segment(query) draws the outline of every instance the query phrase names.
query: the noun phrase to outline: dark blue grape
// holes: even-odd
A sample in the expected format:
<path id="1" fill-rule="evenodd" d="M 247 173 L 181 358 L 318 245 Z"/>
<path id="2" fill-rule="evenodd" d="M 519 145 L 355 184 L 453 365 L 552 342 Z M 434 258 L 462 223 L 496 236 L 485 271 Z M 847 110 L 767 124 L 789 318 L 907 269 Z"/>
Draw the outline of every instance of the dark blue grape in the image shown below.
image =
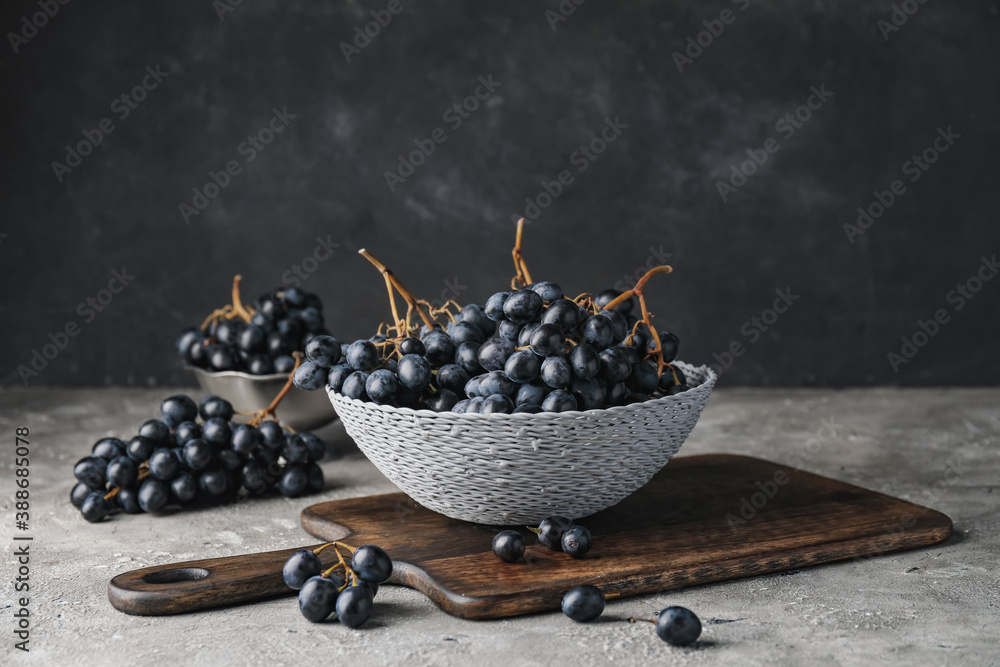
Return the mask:
<path id="1" fill-rule="evenodd" d="M 505 395 L 499 394 L 495 394 L 486 397 L 480 410 L 481 414 L 511 414 L 515 408 L 515 405 L 511 398 Z"/>
<path id="2" fill-rule="evenodd" d="M 82 482 L 92 489 L 98 490 L 104 488 L 106 483 L 106 469 L 108 464 L 102 458 L 94 457 L 85 457 L 78 462 L 74 467 L 74 475 L 78 481 Z"/>
<path id="3" fill-rule="evenodd" d="M 141 483 L 137 497 L 139 505 L 144 512 L 153 513 L 157 512 L 165 507 L 169 499 L 169 493 L 166 483 L 156 479 L 148 478 Z"/>
<path id="4" fill-rule="evenodd" d="M 329 617 L 333 612 L 340 594 L 338 590 L 343 582 L 336 576 L 325 578 L 317 575 L 306 580 L 302 586 L 298 596 L 300 611 L 305 618 L 314 623 L 318 623 Z"/>
<path id="5" fill-rule="evenodd" d="M 199 488 L 209 496 L 214 497 L 218 497 L 224 495 L 228 487 L 228 478 L 223 470 L 217 468 L 213 468 L 203 471 L 199 478 Z"/>
<path id="6" fill-rule="evenodd" d="M 593 347 L 597 350 L 601 350 L 611 345 L 615 342 L 615 329 L 613 324 L 608 317 L 594 316 L 588 317 L 584 325 L 583 333 L 585 342 Z"/>
<path id="7" fill-rule="evenodd" d="M 426 350 L 426 358 L 434 367 L 438 367 L 447 363 L 453 361 L 455 353 L 455 344 L 449 335 L 442 331 L 432 331 L 421 337 Z"/>
<path id="8" fill-rule="evenodd" d="M 174 478 L 180 470 L 180 463 L 171 449 L 162 448 L 154 451 L 149 460 L 149 469 L 152 476 L 163 481 L 168 481 Z"/>
<path id="9" fill-rule="evenodd" d="M 195 438 L 187 442 L 183 448 L 184 457 L 186 465 L 191 469 L 197 471 L 203 470 L 209 466 L 214 458 L 214 454 L 212 446 L 204 440 L 199 438 Z"/>
<path id="10" fill-rule="evenodd" d="M 568 386 L 572 378 L 572 370 L 568 361 L 564 356 L 552 356 L 545 359 L 541 366 L 540 378 L 548 386 L 554 389 L 561 389 Z"/>
<path id="11" fill-rule="evenodd" d="M 275 372 L 274 365 L 271 359 L 265 355 L 261 354 L 256 354 L 247 359 L 247 368 L 249 373 L 253 375 L 269 375 Z"/>
<path id="12" fill-rule="evenodd" d="M 347 348 L 346 359 L 351 368 L 357 371 L 369 371 L 377 365 L 379 358 L 378 349 L 370 342 L 366 340 L 356 340 Z"/>
<path id="13" fill-rule="evenodd" d="M 305 348 L 305 353 L 308 360 L 313 362 L 319 366 L 328 369 L 333 367 L 340 361 L 341 355 L 341 343 L 333 337 L 328 335 L 317 335 L 310 339 Z"/>
<path id="14" fill-rule="evenodd" d="M 209 353 L 209 366 L 212 371 L 219 372 L 234 370 L 236 363 L 232 354 L 227 347 L 219 346 L 213 346 Z"/>
<path id="15" fill-rule="evenodd" d="M 169 481 L 169 488 L 174 498 L 179 502 L 183 504 L 189 504 L 197 498 L 199 490 L 199 484 L 195 477 L 189 472 L 184 472 Z"/>
<path id="16" fill-rule="evenodd" d="M 267 332 L 255 324 L 247 323 L 240 326 L 236 338 L 236 344 L 239 349 L 248 353 L 258 353 L 266 351 L 267 336 Z"/>
<path id="17" fill-rule="evenodd" d="M 338 620 L 344 625 L 351 628 L 356 628 L 363 624 L 370 616 L 373 604 L 373 590 L 365 584 L 347 587 L 336 599 L 335 606 Z"/>
<path id="18" fill-rule="evenodd" d="M 681 384 L 670 387 L 667 392 L 667 396 L 673 396 L 687 391 L 691 388 L 685 384 Z"/>
<path id="19" fill-rule="evenodd" d="M 574 558 L 582 558 L 590 551 L 592 544 L 592 537 L 590 531 L 582 526 L 576 525 L 566 530 L 561 539 L 561 546 L 563 551 Z"/>
<path id="20" fill-rule="evenodd" d="M 508 320 L 504 320 L 499 325 L 497 329 L 498 336 L 506 339 L 516 344 L 520 336 L 521 329 L 522 329 L 521 325 Z"/>
<path id="21" fill-rule="evenodd" d="M 300 318 L 307 330 L 315 333 L 321 331 L 324 326 L 324 319 L 320 311 L 313 307 L 306 307 L 301 311 Z"/>
<path id="22" fill-rule="evenodd" d="M 369 373 L 359 371 L 355 371 L 345 379 L 342 389 L 342 394 L 349 398 L 365 401 L 369 400 L 365 388 Z"/>
<path id="23" fill-rule="evenodd" d="M 603 317 L 609 320 L 613 327 L 613 343 L 619 343 L 625 338 L 629 331 L 627 319 L 618 310 L 602 310 L 597 313 L 597 317 Z"/>
<path id="24" fill-rule="evenodd" d="M 274 421 L 264 421 L 257 427 L 262 438 L 262 445 L 266 448 L 272 450 L 279 450 L 284 444 L 284 432 L 280 425 Z"/>
<path id="25" fill-rule="evenodd" d="M 240 477 L 241 485 L 249 492 L 253 494 L 261 494 L 266 491 L 272 477 L 268 473 L 264 466 L 256 460 L 252 460 L 245 463 L 240 473 Z"/>
<path id="26" fill-rule="evenodd" d="M 477 327 L 483 336 L 483 340 L 492 336 L 496 329 L 496 324 L 486 313 L 483 307 L 476 304 L 467 304 L 461 312 L 462 321 Z"/>
<path id="27" fill-rule="evenodd" d="M 366 380 L 365 389 L 371 400 L 378 404 L 392 404 L 400 386 L 400 382 L 395 373 L 386 369 L 380 369 L 372 372 Z"/>
<path id="28" fill-rule="evenodd" d="M 80 508 L 87 497 L 95 491 L 83 482 L 77 482 L 74 486 L 70 494 L 71 502 L 75 507 Z"/>
<path id="29" fill-rule="evenodd" d="M 110 504 L 104 499 L 103 494 L 96 492 L 87 496 L 80 508 L 82 516 L 89 522 L 95 523 L 104 519 L 110 511 Z"/>
<path id="30" fill-rule="evenodd" d="M 439 369 L 436 375 L 435 382 L 438 388 L 448 389 L 456 393 L 464 392 L 464 388 L 470 377 L 468 373 L 460 366 L 456 364 L 446 364 Z"/>
<path id="31" fill-rule="evenodd" d="M 507 360 L 515 352 L 515 346 L 512 341 L 502 337 L 494 337 L 484 342 L 478 352 L 478 356 L 479 364 L 487 371 L 502 370 Z"/>
<path id="32" fill-rule="evenodd" d="M 483 370 L 478 359 L 478 352 L 480 345 L 468 342 L 457 346 L 454 359 L 454 363 L 460 366 L 471 376 L 482 372 Z"/>
<path id="33" fill-rule="evenodd" d="M 632 392 L 640 394 L 647 395 L 656 389 L 659 381 L 656 366 L 649 362 L 642 362 L 633 366 L 631 374 L 626 381 L 626 385 Z"/>
<path id="34" fill-rule="evenodd" d="M 338 393 L 342 393 L 342 389 L 344 382 L 349 375 L 354 372 L 352 368 L 345 363 L 337 365 L 330 369 L 327 378 L 327 383 L 334 392 Z"/>
<path id="35" fill-rule="evenodd" d="M 423 355 L 426 353 L 426 349 L 423 343 L 419 338 L 413 337 L 406 337 L 399 344 L 400 355 L 414 354 Z"/>
<path id="36" fill-rule="evenodd" d="M 157 419 L 146 419 L 139 428 L 139 435 L 145 438 L 148 438 L 158 445 L 164 447 L 170 444 L 170 427 L 164 422 Z M 124 442 L 121 446 L 124 447 Z"/>
<path id="37" fill-rule="evenodd" d="M 661 331 L 659 335 L 663 358 L 667 364 L 675 360 L 679 354 L 680 344 L 679 338 L 671 332 Z"/>
<path id="38" fill-rule="evenodd" d="M 534 321 L 540 316 L 544 306 L 542 298 L 539 294 L 531 290 L 523 289 L 515 292 L 506 299 L 503 305 L 503 311 L 506 319 L 521 325 Z"/>
<path id="39" fill-rule="evenodd" d="M 431 364 L 426 357 L 415 354 L 403 356 L 398 363 L 396 372 L 400 383 L 409 390 L 416 392 L 422 392 L 427 388 L 433 377 Z"/>
<path id="40" fill-rule="evenodd" d="M 129 488 L 121 488 L 114 498 L 124 513 L 129 514 L 137 514 L 143 512 L 138 502 L 138 495 L 137 490 Z"/>
<path id="41" fill-rule="evenodd" d="M 605 401 L 608 406 L 625 405 L 625 399 L 629 392 L 624 382 L 618 382 L 614 383 L 606 383 L 606 396 Z"/>
<path id="42" fill-rule="evenodd" d="M 255 427 L 247 424 L 243 424 L 237 426 L 233 431 L 230 442 L 233 450 L 243 455 L 249 455 L 262 441 L 262 437 L 259 430 Z"/>
<path id="43" fill-rule="evenodd" d="M 569 357 L 570 366 L 574 374 L 577 378 L 586 380 L 596 377 L 600 370 L 600 357 L 597 351 L 593 347 L 586 343 L 581 343 L 573 348 L 570 352 Z"/>
<path id="44" fill-rule="evenodd" d="M 525 403 L 527 404 L 518 405 L 515 409 L 512 414 L 523 413 L 537 414 L 544 412 L 540 405 L 532 403 Z"/>
<path id="45" fill-rule="evenodd" d="M 576 401 L 579 410 L 589 410 L 601 408 L 605 404 L 606 394 L 606 385 L 603 379 L 597 378 L 593 378 L 588 380 L 583 380 L 577 379 L 573 381 L 570 390 Z"/>
<path id="46" fill-rule="evenodd" d="M 199 343 L 203 340 L 204 336 L 201 330 L 195 327 L 190 327 L 183 330 L 175 342 L 175 349 L 182 358 L 186 358 L 192 346 Z"/>
<path id="47" fill-rule="evenodd" d="M 498 533 L 494 538 L 492 542 L 492 548 L 495 555 L 502 560 L 506 562 L 512 563 L 520 559 L 524 554 L 526 546 L 523 536 L 518 532 L 514 530 L 505 530 Z"/>
<path id="48" fill-rule="evenodd" d="M 307 483 L 306 488 L 306 493 L 317 493 L 323 491 L 325 486 L 325 480 L 322 468 L 314 462 L 310 462 L 306 466 Z"/>
<path id="49" fill-rule="evenodd" d="M 454 344 L 457 345 L 466 342 L 470 342 L 478 344 L 484 342 L 485 338 L 480 328 L 470 323 L 460 322 L 455 324 L 450 334 Z"/>
<path id="50" fill-rule="evenodd" d="M 292 287 L 283 291 L 283 298 L 285 303 L 292 308 L 304 308 L 307 303 L 307 292 L 297 287 Z"/>
<path id="51" fill-rule="evenodd" d="M 470 398 L 481 397 L 481 386 L 482 380 L 486 375 L 479 375 L 471 378 L 465 385 L 464 390 L 465 395 Z"/>
<path id="52" fill-rule="evenodd" d="M 530 345 L 531 336 L 541 325 L 536 322 L 532 322 L 523 326 L 518 334 L 518 337 L 516 341 L 518 347 L 522 347 Z"/>
<path id="53" fill-rule="evenodd" d="M 472 399 L 463 399 L 459 401 L 452 407 L 451 412 L 459 414 L 462 414 L 466 412 L 468 406 Z"/>
<path id="54" fill-rule="evenodd" d="M 327 383 L 328 373 L 326 369 L 311 361 L 305 361 L 296 370 L 293 376 L 293 384 L 298 388 L 305 391 L 315 391 L 321 389 Z"/>
<path id="55" fill-rule="evenodd" d="M 562 389 L 555 389 L 546 396 L 541 405 L 543 410 L 549 412 L 559 412 L 574 411 L 578 409 L 577 403 L 575 397 L 568 392 Z"/>
<path id="56" fill-rule="evenodd" d="M 294 463 L 298 464 L 308 462 L 309 458 L 309 450 L 305 443 L 298 434 L 288 433 L 285 438 L 285 444 L 280 453 L 288 463 Z"/>
<path id="57" fill-rule="evenodd" d="M 442 388 L 425 400 L 427 408 L 437 412 L 444 412 L 451 411 L 458 401 L 458 396 L 454 391 Z"/>
<path id="58" fill-rule="evenodd" d="M 283 579 L 286 585 L 295 590 L 300 590 L 308 579 L 320 575 L 322 571 L 322 564 L 320 558 L 311 550 L 302 549 L 292 554 L 283 566 Z"/>
<path id="59" fill-rule="evenodd" d="M 217 341 L 221 344 L 227 346 L 235 346 L 237 342 L 238 329 L 236 323 L 226 320 L 217 324 L 214 335 Z"/>
<path id="60" fill-rule="evenodd" d="M 201 438 L 218 447 L 225 447 L 229 444 L 232 434 L 230 423 L 226 420 L 216 417 L 212 417 L 203 424 Z"/>
<path id="61" fill-rule="evenodd" d="M 531 289 L 535 292 L 545 301 L 554 301 L 563 297 L 563 289 L 557 284 L 550 281 L 541 281 L 531 286 Z"/>
<path id="62" fill-rule="evenodd" d="M 552 302 L 545 310 L 541 317 L 541 324 L 550 324 L 558 327 L 562 332 L 567 333 L 575 329 L 580 320 L 580 309 L 578 305 L 569 300 L 564 298 Z"/>
<path id="63" fill-rule="evenodd" d="M 517 384 L 512 380 L 502 371 L 492 371 L 479 377 L 478 394 L 484 398 L 493 395 L 502 395 L 509 396 L 513 395 L 517 388 Z"/>
<path id="64" fill-rule="evenodd" d="M 482 406 L 485 400 L 482 396 L 477 396 L 470 399 L 468 404 L 466 408 L 466 413 L 471 414 L 480 414 L 481 412 Z"/>
<path id="65" fill-rule="evenodd" d="M 126 454 L 126 446 L 124 442 L 117 438 L 113 438 L 107 437 L 100 440 L 92 447 L 92 456 L 102 459 L 107 462 Z"/>
<path id="66" fill-rule="evenodd" d="M 322 460 L 326 457 L 326 445 L 322 439 L 310 432 L 302 432 L 298 434 L 307 449 L 308 453 L 308 460 L 311 462 Z"/>
<path id="67" fill-rule="evenodd" d="M 232 449 L 228 448 L 221 448 L 216 454 L 216 459 L 223 469 L 230 472 L 240 469 L 245 461 L 244 457 Z"/>
<path id="68" fill-rule="evenodd" d="M 282 353 L 283 354 L 274 355 L 273 369 L 275 373 L 287 375 L 289 373 L 291 373 L 295 366 L 296 360 L 290 354 Z"/>
<path id="69" fill-rule="evenodd" d="M 174 433 L 174 444 L 180 447 L 190 440 L 201 436 L 201 426 L 193 421 L 186 421 L 178 425 Z"/>
<path id="70" fill-rule="evenodd" d="M 296 497 L 302 495 L 308 485 L 308 474 L 304 467 L 299 465 L 292 464 L 287 466 L 278 481 L 277 487 L 280 494 L 286 497 Z"/>
<path id="71" fill-rule="evenodd" d="M 366 544 L 356 549 L 351 560 L 351 567 L 360 578 L 377 583 L 382 583 L 388 580 L 393 570 L 393 563 L 389 556 L 382 548 L 372 544 Z"/>
<path id="72" fill-rule="evenodd" d="M 533 332 L 530 339 L 531 350 L 536 354 L 542 357 L 550 357 L 559 353 L 563 349 L 564 339 L 564 335 L 562 329 L 556 325 L 552 324 L 540 324 Z"/>
<path id="73" fill-rule="evenodd" d="M 599 617 L 605 608 L 605 596 L 599 589 L 591 585 L 581 585 L 571 589 L 564 595 L 561 605 L 562 611 L 569 617 L 578 622 L 590 622 Z"/>
<path id="74" fill-rule="evenodd" d="M 208 420 L 214 418 L 218 418 L 228 422 L 233 418 L 234 412 L 232 404 L 228 401 L 218 396 L 211 395 L 203 398 L 199 404 L 199 413 L 203 420 Z M 143 434 L 140 429 L 141 436 Z"/>
<path id="75" fill-rule="evenodd" d="M 702 629 L 700 621 L 696 615 L 687 608 L 676 606 L 664 608 L 659 614 L 656 623 L 656 633 L 664 641 L 674 646 L 687 646 L 697 640 L 701 633 Z"/>
<path id="76" fill-rule="evenodd" d="M 500 322 L 506 319 L 504 312 L 504 306 L 506 301 L 513 292 L 506 291 L 493 294 L 487 301 L 484 308 L 484 312 L 488 318 L 495 322 Z"/>
<path id="77" fill-rule="evenodd" d="M 610 383 L 616 383 L 623 382 L 633 371 L 626 355 L 620 348 L 613 347 L 603 350 L 599 353 L 600 361 L 600 367 L 599 374 L 601 378 Z"/>
<path id="78" fill-rule="evenodd" d="M 161 413 L 168 426 L 174 428 L 182 422 L 195 420 L 198 415 L 198 408 L 194 401 L 189 397 L 185 395 L 177 395 L 166 398 L 161 404 Z"/>
<path id="79" fill-rule="evenodd" d="M 539 378 L 543 359 L 530 350 L 516 350 L 508 359 L 504 368 L 507 377 L 516 382 L 521 383 L 526 383 L 531 382 Z"/>
<path id="80" fill-rule="evenodd" d="M 552 388 L 541 382 L 533 382 L 519 385 L 515 395 L 515 404 L 519 406 L 527 404 L 536 404 L 540 406 Z"/>

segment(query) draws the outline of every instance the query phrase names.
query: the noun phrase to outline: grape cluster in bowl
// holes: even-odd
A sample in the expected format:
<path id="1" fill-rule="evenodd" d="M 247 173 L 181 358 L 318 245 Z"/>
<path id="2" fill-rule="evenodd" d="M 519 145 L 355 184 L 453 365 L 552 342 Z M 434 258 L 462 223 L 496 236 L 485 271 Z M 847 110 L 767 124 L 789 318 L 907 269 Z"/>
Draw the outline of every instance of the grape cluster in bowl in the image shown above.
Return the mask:
<path id="1" fill-rule="evenodd" d="M 214 372 L 241 371 L 257 376 L 291 373 L 295 366 L 294 352 L 303 352 L 310 339 L 317 335 L 329 335 L 322 312 L 323 306 L 318 296 L 296 287 L 274 290 L 262 296 L 248 308 L 241 303 L 239 292 L 240 276 L 235 276 L 233 287 L 233 303 L 213 312 L 200 327 L 190 327 L 182 332 L 176 342 L 177 353 L 186 365 Z"/>
<path id="2" fill-rule="evenodd" d="M 394 406 L 443 412 L 494 414 L 558 412 L 607 408 L 680 393 L 688 389 L 683 371 L 669 364 L 678 356 L 680 341 L 674 333 L 654 329 L 641 292 L 643 283 L 626 293 L 611 289 L 570 299 L 554 281 L 529 282 L 518 272 L 522 287 L 493 294 L 484 305 L 469 304 L 462 307 L 452 301 L 437 310 L 411 296 L 390 271 L 362 249 L 362 253 L 382 271 L 411 307 L 405 319 L 399 317 L 390 288 L 395 325 L 366 340 L 357 340 L 345 347 L 329 336 L 311 352 L 307 344 L 305 361 L 294 375 L 295 386 L 308 391 L 325 387 L 348 398 Z M 643 319 L 633 316 L 635 294 L 639 296 Z M 422 325 L 410 323 L 414 311 L 422 318 Z"/>
<path id="3" fill-rule="evenodd" d="M 101 438 L 93 447 L 92 454 L 76 463 L 73 473 L 78 482 L 71 491 L 71 500 L 87 521 L 98 522 L 118 509 L 127 514 L 159 512 L 174 505 L 184 508 L 257 496 L 273 490 L 289 498 L 321 491 L 324 485 L 323 471 L 317 464 L 326 454 L 326 444 L 312 433 L 287 431 L 277 421 L 264 419 L 265 414 L 247 424 L 233 423 L 234 411 L 230 402 L 216 396 L 208 396 L 198 405 L 186 394 L 166 398 L 161 405 L 162 419 L 149 419 L 141 425 L 136 436 L 127 441 L 112 437 Z"/>

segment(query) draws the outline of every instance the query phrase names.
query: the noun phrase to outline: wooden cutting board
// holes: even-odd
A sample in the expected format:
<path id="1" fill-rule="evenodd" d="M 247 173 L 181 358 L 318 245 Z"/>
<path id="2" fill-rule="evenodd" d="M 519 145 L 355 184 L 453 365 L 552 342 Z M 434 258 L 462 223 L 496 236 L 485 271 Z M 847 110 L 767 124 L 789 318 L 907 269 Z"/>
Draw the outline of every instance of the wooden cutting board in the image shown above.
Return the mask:
<path id="1" fill-rule="evenodd" d="M 565 590 L 587 582 L 610 594 L 630 596 L 933 545 L 948 539 L 952 530 L 952 520 L 939 512 L 852 485 L 755 458 L 730 455 L 707 455 L 675 458 L 649 484 L 616 506 L 578 522 L 593 532 L 593 549 L 580 561 L 540 545 L 530 531 L 520 529 L 528 544 L 524 560 L 508 565 L 493 555 L 490 542 L 500 528 L 453 520 L 424 508 L 401 493 L 319 503 L 303 510 L 300 521 L 307 532 L 325 541 L 340 539 L 353 546 L 369 543 L 381 545 L 395 561 L 391 582 L 419 589 L 449 614 L 472 619 L 503 617 L 558 609 Z M 116 608 L 129 614 L 152 615 L 172 614 L 295 594 L 282 583 L 282 564 L 295 549 L 156 566 L 120 574 L 109 583 L 109 599 Z"/>

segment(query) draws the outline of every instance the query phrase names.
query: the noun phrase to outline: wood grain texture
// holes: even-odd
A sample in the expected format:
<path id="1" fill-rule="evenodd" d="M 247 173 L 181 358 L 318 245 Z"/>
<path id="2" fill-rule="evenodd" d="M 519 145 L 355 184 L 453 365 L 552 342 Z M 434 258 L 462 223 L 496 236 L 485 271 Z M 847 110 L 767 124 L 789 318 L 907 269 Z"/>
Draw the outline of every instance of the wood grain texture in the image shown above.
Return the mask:
<path id="1" fill-rule="evenodd" d="M 726 454 L 675 458 L 650 483 L 618 505 L 579 522 L 594 534 L 594 546 L 588 557 L 579 561 L 541 546 L 527 530 L 521 529 L 529 544 L 523 562 L 503 564 L 491 553 L 491 540 L 499 529 L 453 520 L 423 508 L 401 493 L 326 502 L 306 508 L 301 515 L 303 528 L 323 540 L 344 539 L 352 545 L 375 543 L 383 546 L 394 560 L 392 583 L 407 585 L 423 592 L 448 613 L 467 618 L 497 618 L 558 608 L 564 591 L 583 582 L 596 585 L 606 593 L 630 596 L 926 546 L 947 540 L 953 528 L 950 519 L 939 512 L 841 482 L 749 457 Z M 109 585 L 109 599 L 116 608 L 132 614 L 167 614 L 241 603 L 292 592 L 281 581 L 281 566 L 292 550 L 145 568 L 118 576 Z M 203 579 L 178 583 L 149 583 L 159 572 L 196 567 L 209 572 Z"/>

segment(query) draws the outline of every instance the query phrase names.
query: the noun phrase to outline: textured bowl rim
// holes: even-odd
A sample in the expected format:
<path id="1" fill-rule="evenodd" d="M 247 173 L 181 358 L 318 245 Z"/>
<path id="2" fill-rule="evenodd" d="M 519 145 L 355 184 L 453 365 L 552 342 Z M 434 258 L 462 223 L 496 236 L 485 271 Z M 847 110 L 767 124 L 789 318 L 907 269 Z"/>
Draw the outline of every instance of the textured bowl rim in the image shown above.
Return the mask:
<path id="1" fill-rule="evenodd" d="M 696 366 L 680 361 L 673 362 L 684 367 L 685 373 L 689 369 L 705 375 L 705 380 L 683 393 L 620 406 L 582 411 L 578 410 L 560 412 L 526 413 L 496 413 L 492 414 L 470 413 L 438 412 L 426 408 L 417 410 L 411 408 L 377 404 L 371 401 L 349 398 L 332 390 L 328 384 L 325 389 L 332 400 L 342 401 L 350 405 L 360 406 L 364 410 L 379 411 L 388 414 L 408 415 L 414 418 L 433 419 L 465 419 L 469 421 L 507 420 L 512 421 L 551 418 L 555 416 L 575 418 L 581 416 L 596 418 L 607 415 L 617 415 L 654 407 L 662 402 L 676 401 L 686 394 L 700 390 L 711 390 L 718 378 L 717 373 L 708 365 Z"/>
<path id="2" fill-rule="evenodd" d="M 281 373 L 274 373 L 266 375 L 254 375 L 239 371 L 223 371 L 213 372 L 207 371 L 201 368 L 188 365 L 184 365 L 183 369 L 199 374 L 210 377 L 235 377 L 257 381 L 287 380 L 289 374 Z"/>

